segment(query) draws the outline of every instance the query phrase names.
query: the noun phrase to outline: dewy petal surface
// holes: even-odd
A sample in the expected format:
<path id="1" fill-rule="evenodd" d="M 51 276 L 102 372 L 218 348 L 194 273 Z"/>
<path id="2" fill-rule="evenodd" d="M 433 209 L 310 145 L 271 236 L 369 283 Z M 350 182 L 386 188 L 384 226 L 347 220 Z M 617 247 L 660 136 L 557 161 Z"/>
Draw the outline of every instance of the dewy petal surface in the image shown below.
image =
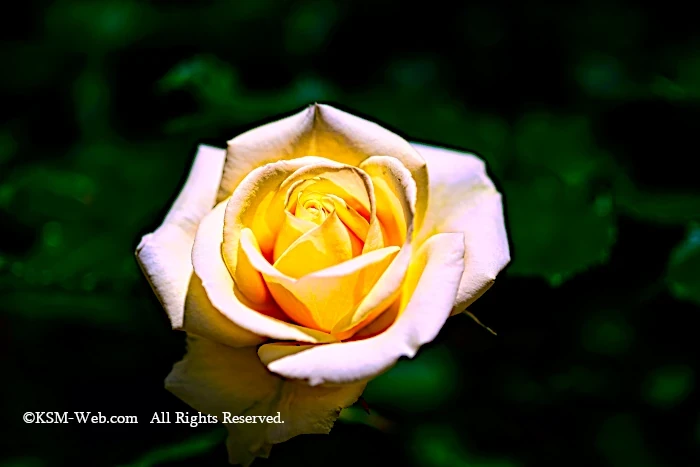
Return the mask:
<path id="1" fill-rule="evenodd" d="M 241 327 L 255 334 L 276 339 L 313 343 L 330 342 L 337 340 L 330 334 L 292 324 L 263 313 L 260 309 L 253 308 L 243 301 L 237 293 L 238 289 L 224 262 L 222 254 L 222 247 L 226 201 L 216 206 L 202 221 L 196 235 L 195 242 L 192 252 L 192 261 L 196 274 L 201 278 L 203 287 L 212 305 L 231 321 Z"/>
<path id="2" fill-rule="evenodd" d="M 409 170 L 417 185 L 416 224 L 421 225 L 428 201 L 428 175 L 425 162 L 418 153 L 405 139 L 378 125 L 328 105 L 314 104 L 291 116 L 256 128 L 234 138 L 228 142 L 227 155 L 217 201 L 228 198 L 251 171 L 263 165 L 285 159 L 289 160 L 306 156 L 319 156 L 352 166 L 357 166 L 368 157 L 380 155 L 396 158 Z"/>
<path id="3" fill-rule="evenodd" d="M 430 199 L 424 223 L 414 242 L 418 244 L 437 232 L 463 232 L 465 245 L 464 270 L 452 313 L 462 312 L 492 285 L 497 275 L 508 263 L 510 259 L 509 247 L 504 221 L 502 199 L 486 172 L 486 167 L 482 160 L 472 155 L 448 149 L 414 143 L 414 147 L 419 151 L 427 163 L 430 176 Z"/>
<path id="4" fill-rule="evenodd" d="M 333 387 L 312 387 L 292 381 L 287 381 L 267 371 L 257 354 L 255 346 L 236 349 L 190 335 L 188 339 L 188 351 L 184 359 L 175 365 L 166 380 L 166 388 L 196 410 L 216 416 L 220 421 L 224 421 L 224 411 L 233 416 L 277 416 L 278 412 L 283 423 L 228 423 L 229 438 L 227 444 L 230 462 L 248 465 L 258 456 L 265 457 L 273 444 L 280 443 L 300 434 L 325 434 L 329 432 L 342 409 L 351 405 L 358 399 L 365 387 L 363 383 Z"/>
<path id="5" fill-rule="evenodd" d="M 270 371 L 289 378 L 306 380 L 311 385 L 330 383 L 349 383 L 368 380 L 393 366 L 400 357 L 405 356 L 412 358 L 420 347 L 435 338 L 449 316 L 452 309 L 464 268 L 464 241 L 462 233 L 442 233 L 433 236 L 423 243 L 415 256 L 404 285 L 405 294 L 410 298 L 399 311 L 397 320 L 385 331 L 375 336 L 362 340 L 317 346 L 292 354 L 279 353 L 282 357 L 273 361 L 269 356 L 275 354 L 270 347 L 278 344 L 264 344 L 259 351 L 269 362 L 267 366 Z"/>
<path id="6" fill-rule="evenodd" d="M 213 313 L 206 295 L 200 293 L 199 284 L 193 277 L 191 254 L 198 225 L 214 205 L 225 158 L 224 150 L 205 145 L 200 145 L 191 170 L 184 186 L 160 227 L 154 232 L 144 236 L 136 250 L 137 260 L 169 317 L 174 329 L 188 329 L 189 320 L 185 320 L 185 316 L 191 314 L 185 310 L 199 309 L 204 310 L 215 320 L 221 319 Z M 230 345 L 252 345 L 261 341 L 259 337 L 231 323 L 220 323 L 224 327 L 216 334 Z M 201 327 L 195 325 L 199 332 L 203 332 Z"/>

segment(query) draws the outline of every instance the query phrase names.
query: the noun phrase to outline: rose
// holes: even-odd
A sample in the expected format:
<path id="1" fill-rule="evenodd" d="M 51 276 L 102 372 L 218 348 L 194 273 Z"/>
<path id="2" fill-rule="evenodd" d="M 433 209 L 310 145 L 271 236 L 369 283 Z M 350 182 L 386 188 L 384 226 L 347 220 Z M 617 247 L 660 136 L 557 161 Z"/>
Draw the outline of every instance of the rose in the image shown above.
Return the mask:
<path id="1" fill-rule="evenodd" d="M 390 368 L 402 356 L 413 357 L 422 345 L 433 340 L 449 316 L 463 311 L 489 287 L 510 258 L 503 218 L 501 196 L 487 176 L 484 163 L 476 157 L 451 150 L 408 142 L 382 127 L 329 106 L 316 104 L 290 117 L 251 130 L 229 141 L 227 151 L 201 145 L 186 184 L 159 229 L 143 238 L 135 254 L 174 327 L 188 332 L 188 353 L 166 379 L 167 388 L 197 410 L 219 416 L 225 411 L 237 415 L 275 415 L 279 412 L 284 424 L 226 425 L 230 432 L 228 447 L 231 462 L 250 463 L 257 456 L 267 456 L 272 445 L 302 433 L 328 433 L 341 409 L 355 402 L 370 379 Z"/>

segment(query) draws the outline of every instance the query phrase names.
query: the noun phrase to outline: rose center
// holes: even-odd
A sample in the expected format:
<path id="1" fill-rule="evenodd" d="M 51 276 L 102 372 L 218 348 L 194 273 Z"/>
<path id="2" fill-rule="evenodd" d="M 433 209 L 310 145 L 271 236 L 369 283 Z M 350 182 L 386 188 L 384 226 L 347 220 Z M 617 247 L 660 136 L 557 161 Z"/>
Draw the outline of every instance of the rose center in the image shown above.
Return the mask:
<path id="1" fill-rule="evenodd" d="M 319 225 L 325 221 L 327 217 L 335 211 L 335 206 L 332 199 L 329 195 L 311 191 L 300 191 L 295 214 L 296 217 L 307 220 Z"/>

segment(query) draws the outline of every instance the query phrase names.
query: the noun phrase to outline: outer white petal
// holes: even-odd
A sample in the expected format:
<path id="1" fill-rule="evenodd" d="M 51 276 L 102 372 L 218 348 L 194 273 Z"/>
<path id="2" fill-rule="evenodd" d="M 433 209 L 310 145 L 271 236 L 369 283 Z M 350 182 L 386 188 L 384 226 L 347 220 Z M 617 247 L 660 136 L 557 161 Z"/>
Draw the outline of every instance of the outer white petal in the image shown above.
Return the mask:
<path id="1" fill-rule="evenodd" d="M 213 415 L 223 422 L 225 412 L 233 416 L 278 416 L 283 423 L 226 423 L 230 435 L 227 444 L 230 462 L 248 465 L 257 457 L 267 457 L 272 445 L 283 442 L 299 434 L 325 434 L 329 432 L 342 409 L 354 403 L 366 386 L 362 383 L 332 387 L 311 387 L 299 382 L 287 381 L 267 371 L 253 347 L 235 349 L 200 338 L 191 336 L 188 340 L 188 352 L 183 361 L 176 364 L 166 380 L 166 388 L 197 411 Z"/>
<path id="2" fill-rule="evenodd" d="M 185 321 L 186 306 L 207 310 L 211 310 L 211 305 L 204 294 L 197 293 L 196 282 L 191 284 L 193 273 L 191 254 L 196 232 L 200 222 L 213 208 L 225 158 L 225 151 L 211 146 L 200 145 L 193 166 L 184 186 L 162 224 L 156 231 L 143 237 L 136 250 L 137 260 L 169 317 L 174 329 L 187 328 Z M 227 336 L 227 341 L 232 345 L 249 345 L 261 342 L 257 336 L 230 323 L 221 332 Z"/>
<path id="3" fill-rule="evenodd" d="M 509 247 L 504 221 L 502 199 L 486 172 L 485 162 L 473 155 L 452 150 L 422 144 L 412 143 L 428 164 L 430 187 L 429 203 L 424 223 L 416 238 L 418 244 L 436 233 L 447 232 L 463 232 L 465 245 L 464 270 L 452 313 L 461 313 L 492 285 L 498 274 L 510 261 Z"/>
<path id="4" fill-rule="evenodd" d="M 319 345 L 293 354 L 272 349 L 279 344 L 264 344 L 259 351 L 260 358 L 268 362 L 268 368 L 273 372 L 289 378 L 307 380 L 310 385 L 349 383 L 368 380 L 390 368 L 402 356 L 413 357 L 421 345 L 431 341 L 435 338 L 450 314 L 457 292 L 464 265 L 464 242 L 462 233 L 436 234 L 427 240 L 416 254 L 406 279 L 407 294 L 411 297 L 392 326 L 381 334 L 363 340 Z"/>

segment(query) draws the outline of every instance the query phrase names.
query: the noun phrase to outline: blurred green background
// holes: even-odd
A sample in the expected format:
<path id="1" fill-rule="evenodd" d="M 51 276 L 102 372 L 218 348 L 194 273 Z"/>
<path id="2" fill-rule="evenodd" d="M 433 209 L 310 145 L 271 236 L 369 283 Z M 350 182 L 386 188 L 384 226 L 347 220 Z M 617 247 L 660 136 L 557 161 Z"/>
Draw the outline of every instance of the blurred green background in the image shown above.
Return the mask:
<path id="1" fill-rule="evenodd" d="M 640 2 L 577 1 L 557 6 L 535 0 L 515 5 L 499 1 L 456 3 L 435 0 L 419 6 L 381 0 L 344 2 L 267 0 L 219 2 L 205 1 L 16 1 L 0 18 L 2 72 L 0 76 L 0 356 L 2 363 L 0 466 L 76 466 L 227 465 L 222 428 L 147 424 L 154 411 L 192 410 L 162 388 L 164 378 L 184 352 L 184 335 L 173 331 L 133 258 L 138 239 L 159 224 L 185 178 L 198 141 L 223 146 L 226 140 L 270 118 L 321 100 L 378 121 L 408 138 L 475 151 L 483 157 L 505 198 L 513 261 L 496 285 L 470 309 L 499 335 L 493 336 L 465 316 L 452 318 L 435 343 L 370 384 L 365 395 L 371 415 L 356 407 L 346 410 L 330 436 L 301 436 L 273 449 L 271 459 L 258 465 L 410 465 L 434 467 L 626 466 L 694 466 L 700 464 L 699 351 L 696 320 L 700 307 L 700 178 L 697 165 L 700 124 L 700 44 L 696 17 L 684 1 Z M 24 411 L 99 411 L 109 415 L 139 415 L 140 425 L 29 425 L 20 420 Z"/>

